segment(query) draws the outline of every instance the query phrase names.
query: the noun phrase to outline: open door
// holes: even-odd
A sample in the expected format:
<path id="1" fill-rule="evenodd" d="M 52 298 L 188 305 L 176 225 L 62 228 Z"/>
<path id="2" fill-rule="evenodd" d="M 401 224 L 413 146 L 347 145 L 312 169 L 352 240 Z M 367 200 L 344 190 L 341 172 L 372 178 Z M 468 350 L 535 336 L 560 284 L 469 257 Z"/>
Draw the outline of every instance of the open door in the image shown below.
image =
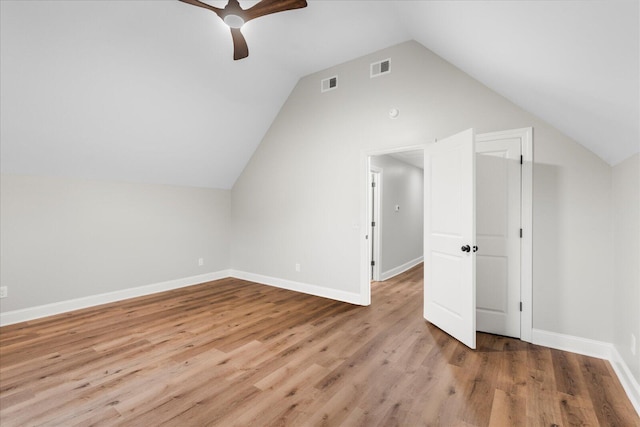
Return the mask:
<path id="1" fill-rule="evenodd" d="M 476 345 L 476 297 L 475 274 L 475 253 L 477 249 L 475 241 L 475 149 L 473 128 L 426 146 L 425 151 L 425 198 L 424 275 L 424 318 L 469 347 L 474 349 Z"/>

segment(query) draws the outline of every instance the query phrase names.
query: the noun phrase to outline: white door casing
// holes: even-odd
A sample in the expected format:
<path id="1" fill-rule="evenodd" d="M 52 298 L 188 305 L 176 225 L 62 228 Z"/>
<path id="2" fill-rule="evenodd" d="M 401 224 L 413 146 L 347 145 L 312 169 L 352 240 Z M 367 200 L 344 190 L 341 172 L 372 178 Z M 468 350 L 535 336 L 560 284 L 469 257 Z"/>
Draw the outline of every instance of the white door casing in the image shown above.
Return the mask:
<path id="1" fill-rule="evenodd" d="M 373 261 L 371 268 L 371 281 L 380 281 L 381 249 L 381 234 L 380 232 L 382 224 L 381 211 L 380 207 L 382 192 L 382 169 L 371 165 L 371 200 L 370 207 L 371 211 L 370 215 L 371 221 L 370 223 L 371 227 L 370 233 L 371 239 L 371 261 Z"/>
<path id="2" fill-rule="evenodd" d="M 476 137 L 476 239 L 479 249 L 476 255 L 476 324 L 479 331 L 520 338 L 520 304 L 521 300 L 520 277 L 521 183 L 521 139 L 517 137 L 494 139 Z"/>
<path id="3" fill-rule="evenodd" d="M 476 347 L 476 300 L 475 277 L 475 171 L 475 145 L 473 128 L 429 145 L 425 148 L 425 186 L 424 315 L 425 319 L 437 326 L 472 349 Z"/>

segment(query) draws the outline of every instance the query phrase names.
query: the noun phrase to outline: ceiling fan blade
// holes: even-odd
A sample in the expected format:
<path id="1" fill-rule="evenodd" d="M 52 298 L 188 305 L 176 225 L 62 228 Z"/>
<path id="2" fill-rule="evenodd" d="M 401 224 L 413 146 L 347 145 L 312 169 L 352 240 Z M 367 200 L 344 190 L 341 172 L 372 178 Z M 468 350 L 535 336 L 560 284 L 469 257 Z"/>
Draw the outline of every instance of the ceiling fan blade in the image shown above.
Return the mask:
<path id="1" fill-rule="evenodd" d="M 210 10 L 217 14 L 220 18 L 223 18 L 223 11 L 225 10 L 210 5 L 205 3 L 198 0 L 179 0 L 179 1 L 196 6 Z"/>
<path id="2" fill-rule="evenodd" d="M 306 7 L 308 2 L 305 0 L 263 0 L 243 12 L 246 17 L 245 22 L 266 15 Z"/>
<path id="3" fill-rule="evenodd" d="M 248 56 L 248 46 L 244 37 L 241 32 L 239 28 L 230 28 L 232 36 L 234 48 L 234 60 L 237 60 L 245 58 Z"/>

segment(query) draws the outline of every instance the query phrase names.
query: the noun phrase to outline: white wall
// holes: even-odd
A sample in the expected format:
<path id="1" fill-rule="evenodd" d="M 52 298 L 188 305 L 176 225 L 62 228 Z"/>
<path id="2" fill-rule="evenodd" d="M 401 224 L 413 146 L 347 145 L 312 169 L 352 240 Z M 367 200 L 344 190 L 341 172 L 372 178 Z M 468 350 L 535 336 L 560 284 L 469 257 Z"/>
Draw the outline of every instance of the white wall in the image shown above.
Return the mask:
<path id="1" fill-rule="evenodd" d="M 380 215 L 377 222 L 380 227 L 380 263 L 381 279 L 385 280 L 400 272 L 401 267 L 414 262 L 423 256 L 424 192 L 424 175 L 423 170 L 396 159 L 388 155 L 371 156 L 371 165 L 382 169 Z M 395 210 L 396 205 L 400 205 L 400 210 Z"/>
<path id="2" fill-rule="evenodd" d="M 614 269 L 613 283 L 614 299 L 614 344 L 637 382 L 640 383 L 640 154 L 637 154 L 613 167 L 613 189 Z M 631 333 L 636 337 L 635 356 L 631 350 Z"/>
<path id="3" fill-rule="evenodd" d="M 613 331 L 613 296 L 611 290 L 613 265 L 611 217 L 612 213 L 611 168 L 599 158 L 579 145 L 563 141 L 553 129 L 538 126 L 534 129 L 533 244 L 533 328 L 606 342 L 611 342 Z"/>
<path id="4" fill-rule="evenodd" d="M 565 334 L 610 342 L 613 331 L 613 298 L 611 292 L 611 169 L 605 162 L 559 132 L 471 78 L 415 42 L 406 42 L 301 79 L 232 190 L 233 229 L 231 263 L 234 269 L 358 294 L 361 273 L 360 244 L 367 226 L 360 223 L 365 190 L 361 174 L 363 152 L 378 149 L 409 146 L 432 141 L 471 127 L 478 133 L 534 126 L 534 304 L 533 327 Z M 391 57 L 391 74 L 369 79 L 369 63 Z M 339 78 L 338 89 L 320 94 L 320 80 L 335 75 Z M 388 118 L 390 107 L 399 108 L 400 116 L 393 121 Z M 296 262 L 301 262 L 301 273 L 294 270 Z"/>
<path id="5" fill-rule="evenodd" d="M 35 176 L 1 175 L 0 208 L 1 284 L 8 287 L 9 297 L 0 300 L 2 313 L 43 305 L 229 269 L 230 207 L 230 191 L 223 190 Z M 197 266 L 199 257 L 204 258 L 204 266 Z"/>

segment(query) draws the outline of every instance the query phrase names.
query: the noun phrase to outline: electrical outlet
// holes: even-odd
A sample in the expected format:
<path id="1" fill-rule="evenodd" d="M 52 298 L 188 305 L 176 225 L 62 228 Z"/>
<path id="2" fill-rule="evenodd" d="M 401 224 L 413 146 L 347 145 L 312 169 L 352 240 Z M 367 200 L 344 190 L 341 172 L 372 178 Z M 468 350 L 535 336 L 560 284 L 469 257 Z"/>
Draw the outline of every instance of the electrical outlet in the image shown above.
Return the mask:
<path id="1" fill-rule="evenodd" d="M 298 263 L 296 263 L 295 266 L 295 270 L 296 272 L 300 272 L 301 270 L 300 264 Z"/>
<path id="2" fill-rule="evenodd" d="M 6 298 L 8 295 L 8 287 L 6 286 L 1 286 L 0 289 L 0 298 Z"/>
<path id="3" fill-rule="evenodd" d="M 631 337 L 631 351 L 632 355 L 636 356 L 636 338 L 634 334 L 632 332 Z"/>
<path id="4" fill-rule="evenodd" d="M 204 262 L 203 258 L 199 258 L 198 261 L 198 266 L 203 266 Z"/>

